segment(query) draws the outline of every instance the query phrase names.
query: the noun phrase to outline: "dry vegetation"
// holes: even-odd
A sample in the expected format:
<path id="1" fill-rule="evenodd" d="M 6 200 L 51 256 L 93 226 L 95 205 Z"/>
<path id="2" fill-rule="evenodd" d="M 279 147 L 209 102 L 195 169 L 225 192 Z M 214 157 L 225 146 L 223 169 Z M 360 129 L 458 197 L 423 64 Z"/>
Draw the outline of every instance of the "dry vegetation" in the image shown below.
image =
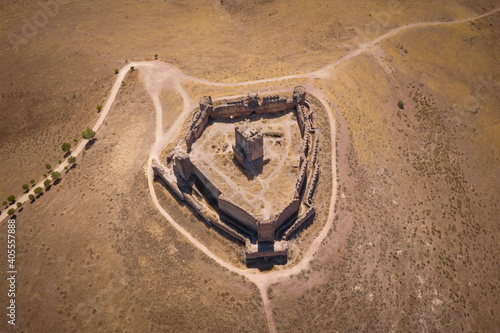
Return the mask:
<path id="1" fill-rule="evenodd" d="M 499 310 L 499 191 L 500 140 L 498 127 L 499 13 L 487 18 L 458 25 L 409 30 L 394 36 L 369 51 L 334 68 L 329 76 L 313 80 L 337 106 L 339 188 L 334 226 L 308 270 L 274 285 L 268 290 L 278 331 L 289 332 L 325 331 L 495 331 L 500 327 Z M 16 51 L 5 37 L 0 40 L 1 71 L 0 96 L 1 169 L 0 196 L 21 194 L 21 185 L 32 178 L 41 179 L 45 163 L 55 164 L 63 155 L 59 145 L 78 136 L 97 119 L 96 105 L 103 104 L 114 80 L 113 69 L 122 67 L 126 60 L 152 60 L 155 53 L 190 75 L 213 81 L 233 82 L 303 73 L 321 68 L 388 30 L 409 23 L 462 19 L 484 13 L 498 5 L 496 1 L 401 1 L 389 6 L 386 1 L 210 1 L 168 2 L 157 0 L 135 2 L 82 0 L 68 3 Z M 265 317 L 258 292 L 252 284 L 221 269 L 178 234 L 155 209 L 149 197 L 145 173 L 146 160 L 154 138 L 154 108 L 136 73 L 130 74 L 94 144 L 61 181 L 33 203 L 27 203 L 18 214 L 18 317 L 21 330 L 38 332 L 237 331 L 265 332 Z M 240 248 L 197 220 L 187 208 L 180 207 L 155 183 L 158 196 L 171 207 L 175 219 L 191 227 L 187 229 L 223 259 L 233 263 L 241 259 Z M 319 218 L 296 239 L 298 257 L 322 227 L 327 214 L 332 181 L 329 172 L 330 150 L 324 144 L 321 158 L 324 163 L 318 194 Z M 21 33 L 23 25 L 39 9 L 38 1 L 13 1 L 0 4 L 0 25 L 4 36 Z M 182 83 L 195 101 L 206 93 L 216 97 L 247 93 L 248 87 L 210 87 L 200 84 Z M 168 90 L 161 95 L 166 130 L 180 112 L 181 97 Z M 251 86 L 257 91 L 289 89 L 306 79 Z M 0 281 L 1 303 L 6 305 L 6 280 Z M 328 137 L 326 116 L 321 116 L 322 136 Z M 0 240 L 0 260 L 5 263 L 6 243 Z M 403 111 L 397 107 L 398 99 L 406 102 Z"/>

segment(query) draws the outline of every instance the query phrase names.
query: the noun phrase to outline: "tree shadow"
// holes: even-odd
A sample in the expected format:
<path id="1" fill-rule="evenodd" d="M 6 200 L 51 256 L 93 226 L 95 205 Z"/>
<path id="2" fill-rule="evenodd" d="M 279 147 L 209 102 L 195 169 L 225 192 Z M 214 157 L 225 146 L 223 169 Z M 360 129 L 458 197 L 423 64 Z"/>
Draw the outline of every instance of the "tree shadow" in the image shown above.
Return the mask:
<path id="1" fill-rule="evenodd" d="M 59 179 L 56 179 L 53 183 L 54 186 L 58 185 L 62 180 L 62 178 L 57 178 Z"/>
<path id="2" fill-rule="evenodd" d="M 85 150 L 89 150 L 94 144 L 97 141 L 95 140 L 97 139 L 93 138 L 91 139 L 87 142 L 85 146 Z"/>
<path id="3" fill-rule="evenodd" d="M 44 195 L 44 193 L 42 192 L 35 196 L 36 199 L 38 199 Z"/>
<path id="4" fill-rule="evenodd" d="M 64 158 L 66 158 L 70 156 L 71 155 L 71 151 L 69 151 L 64 154 Z"/>

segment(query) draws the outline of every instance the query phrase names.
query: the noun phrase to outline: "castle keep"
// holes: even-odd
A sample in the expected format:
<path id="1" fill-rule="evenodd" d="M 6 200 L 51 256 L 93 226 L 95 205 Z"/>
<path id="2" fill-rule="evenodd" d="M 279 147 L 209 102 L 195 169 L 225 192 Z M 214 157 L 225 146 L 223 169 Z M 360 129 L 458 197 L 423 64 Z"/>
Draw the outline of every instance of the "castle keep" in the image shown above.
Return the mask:
<path id="1" fill-rule="evenodd" d="M 246 244 L 246 261 L 257 258 L 280 257 L 287 257 L 287 240 L 302 226 L 315 217 L 316 211 L 313 200 L 320 173 L 318 153 L 319 145 L 319 132 L 314 123 L 314 108 L 306 98 L 305 87 L 299 86 L 294 89 L 292 99 L 276 95 L 260 98 L 256 92 L 249 93 L 246 99 L 227 101 L 222 105 L 214 106 L 210 96 L 201 98 L 198 109 L 194 112 L 188 132 L 168 156 L 166 163 L 157 162 L 152 164 L 156 176 L 160 177 L 178 198 L 186 202 L 207 224 L 212 225 L 229 235 L 236 240 Z M 234 140 L 231 147 L 235 163 L 232 172 L 241 172 L 238 168 L 250 170 L 255 177 L 259 177 L 257 170 L 270 161 L 270 157 L 267 155 L 263 132 L 251 120 L 253 115 L 265 115 L 281 113 L 291 114 L 299 126 L 295 133 L 300 133 L 300 155 L 297 159 L 295 175 L 296 179 L 293 186 L 293 193 L 289 193 L 290 202 L 281 202 L 280 211 L 271 211 L 265 216 L 257 215 L 236 199 L 231 199 L 227 192 L 227 184 L 216 177 L 212 177 L 205 167 L 192 158 L 192 146 L 200 137 L 208 125 L 218 121 L 223 121 L 230 126 L 234 126 Z M 231 118 L 241 119 L 232 125 Z M 281 140 L 275 139 L 278 145 Z"/>

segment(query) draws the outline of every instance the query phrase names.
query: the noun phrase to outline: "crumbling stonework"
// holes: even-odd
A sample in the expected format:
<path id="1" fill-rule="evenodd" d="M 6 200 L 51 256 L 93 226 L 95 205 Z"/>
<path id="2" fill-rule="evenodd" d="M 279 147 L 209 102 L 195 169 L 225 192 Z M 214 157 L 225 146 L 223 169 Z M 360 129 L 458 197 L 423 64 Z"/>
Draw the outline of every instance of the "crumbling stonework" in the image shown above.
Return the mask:
<path id="1" fill-rule="evenodd" d="M 316 210 L 313 205 L 313 198 L 320 172 L 318 156 L 319 138 L 319 130 L 314 127 L 314 115 L 312 106 L 306 99 L 306 88 L 299 86 L 294 89 L 292 99 L 276 95 L 260 98 L 256 92 L 249 93 L 246 99 L 232 100 L 215 108 L 209 95 L 200 99 L 199 109 L 194 112 L 188 132 L 184 138 L 167 157 L 168 167 L 157 163 L 153 165 L 155 175 L 160 176 L 179 198 L 185 201 L 208 223 L 217 227 L 239 241 L 247 236 L 247 259 L 254 258 L 286 255 L 286 243 L 279 243 L 279 251 L 271 245 L 280 234 L 286 239 L 308 220 L 314 218 Z M 295 112 L 302 139 L 300 162 L 293 199 L 282 210 L 266 220 L 261 220 L 235 202 L 225 197 L 223 193 L 198 166 L 193 163 L 189 156 L 193 143 L 199 138 L 210 119 L 241 117 L 247 117 L 253 113 L 260 114 L 286 111 Z M 234 158 L 244 167 L 253 163 L 259 163 L 265 159 L 264 135 L 248 120 L 235 125 L 235 143 L 233 147 Z M 209 196 L 216 205 L 214 212 L 220 212 L 220 218 L 216 220 L 205 215 L 206 204 L 198 204 L 196 196 L 191 195 L 192 189 L 188 193 L 184 190 L 192 187 L 194 183 L 203 188 L 203 193 Z M 256 233 L 259 246 L 253 246 L 254 239 L 250 236 L 237 233 L 238 229 Z M 232 219 L 241 227 L 234 228 Z M 231 221 L 232 227 L 224 223 L 227 220 Z M 301 216 L 297 216 L 298 212 L 306 210 Z M 275 232 L 280 228 L 279 235 Z M 307 191 L 303 190 L 307 185 Z"/>
<path id="2" fill-rule="evenodd" d="M 263 136 L 260 130 L 254 127 L 249 121 L 245 121 L 238 124 L 235 128 L 235 133 L 236 149 L 243 154 L 244 159 L 250 163 L 252 163 L 260 159 L 263 159 L 264 153 L 264 144 Z"/>

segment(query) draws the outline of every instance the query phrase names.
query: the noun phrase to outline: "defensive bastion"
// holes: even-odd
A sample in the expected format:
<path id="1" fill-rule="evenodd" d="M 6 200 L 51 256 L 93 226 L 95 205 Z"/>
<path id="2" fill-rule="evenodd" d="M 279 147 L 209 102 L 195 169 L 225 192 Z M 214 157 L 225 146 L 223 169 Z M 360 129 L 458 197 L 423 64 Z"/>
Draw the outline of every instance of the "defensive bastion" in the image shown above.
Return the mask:
<path id="1" fill-rule="evenodd" d="M 313 200 L 320 173 L 318 153 L 319 145 L 319 131 L 314 124 L 314 107 L 306 98 L 306 89 L 302 86 L 296 86 L 291 99 L 277 95 L 260 98 L 256 92 L 249 93 L 247 98 L 229 101 L 219 106 L 214 106 L 210 96 L 201 97 L 198 109 L 194 112 L 187 134 L 168 155 L 166 164 L 156 161 L 152 166 L 156 176 L 161 178 L 164 182 L 179 199 L 188 203 L 195 212 L 208 224 L 216 227 L 236 240 L 246 244 L 246 262 L 258 258 L 281 257 L 287 259 L 287 241 L 302 226 L 314 219 L 316 212 Z M 209 121 L 215 122 L 219 120 L 238 118 L 246 121 L 235 124 L 235 141 L 232 147 L 234 158 L 238 163 L 234 165 L 234 172 L 240 172 L 239 168 L 253 168 L 256 164 L 261 165 L 266 162 L 265 149 L 262 138 L 262 133 L 251 127 L 250 116 L 279 113 L 294 113 L 300 131 L 301 149 L 297 175 L 295 182 L 293 197 L 281 210 L 264 219 L 253 214 L 239 203 L 226 197 L 221 185 L 212 179 L 191 158 L 193 143 L 201 136 Z"/>

